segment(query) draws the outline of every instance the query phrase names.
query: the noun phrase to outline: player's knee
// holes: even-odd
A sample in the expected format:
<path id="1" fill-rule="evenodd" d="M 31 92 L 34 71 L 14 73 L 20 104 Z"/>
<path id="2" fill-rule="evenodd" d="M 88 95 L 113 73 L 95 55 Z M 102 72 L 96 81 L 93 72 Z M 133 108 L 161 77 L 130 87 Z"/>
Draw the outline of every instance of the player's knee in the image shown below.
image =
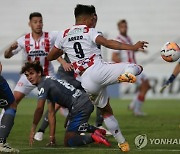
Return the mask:
<path id="1" fill-rule="evenodd" d="M 16 104 L 18 105 L 21 100 L 25 97 L 25 94 L 22 93 L 17 91 L 14 91 L 14 95 Z"/>
<path id="2" fill-rule="evenodd" d="M 10 107 L 6 109 L 4 114 L 9 114 L 13 116 L 15 116 L 16 112 L 16 110 L 12 108 L 11 109 Z"/>
<path id="3" fill-rule="evenodd" d="M 113 112 L 111 107 L 109 103 L 105 106 L 105 107 L 100 109 L 103 117 L 106 118 L 104 117 L 108 117 L 114 114 L 113 113 Z"/>
<path id="4" fill-rule="evenodd" d="M 69 147 L 74 147 L 75 146 L 74 141 L 72 138 L 69 138 L 67 141 L 66 146 Z"/>
<path id="5" fill-rule="evenodd" d="M 65 133 L 64 142 L 64 146 L 67 147 L 71 147 L 73 143 L 72 144 L 72 139 L 75 135 L 75 133 L 73 132 L 67 132 Z"/>
<path id="6" fill-rule="evenodd" d="M 16 110 L 17 110 L 17 103 L 14 101 L 11 105 L 10 103 L 10 107 Z"/>

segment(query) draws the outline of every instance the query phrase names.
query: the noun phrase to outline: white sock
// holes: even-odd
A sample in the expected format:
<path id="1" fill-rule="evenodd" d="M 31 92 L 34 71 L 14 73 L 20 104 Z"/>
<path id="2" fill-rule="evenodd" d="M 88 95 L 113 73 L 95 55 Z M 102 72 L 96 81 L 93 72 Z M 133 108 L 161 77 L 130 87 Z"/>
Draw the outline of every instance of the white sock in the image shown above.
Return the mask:
<path id="1" fill-rule="evenodd" d="M 0 123 L 1 125 L 1 120 L 4 114 L 5 110 L 3 109 L 1 110 L 0 119 Z"/>
<path id="2" fill-rule="evenodd" d="M 137 113 L 137 112 L 141 112 L 141 108 L 143 103 L 143 101 L 139 100 L 139 94 L 138 92 L 134 100 L 135 104 L 134 112 Z"/>
<path id="3" fill-rule="evenodd" d="M 125 142 L 125 139 L 122 134 L 119 127 L 118 122 L 113 115 L 112 116 L 105 118 L 104 117 L 104 122 L 106 126 L 111 133 L 114 137 L 119 144 L 120 142 L 120 144 Z"/>
<path id="4" fill-rule="evenodd" d="M 136 98 L 134 98 L 129 105 L 130 109 L 134 109 L 135 107 L 136 102 Z"/>
<path id="5" fill-rule="evenodd" d="M 130 73 L 136 76 L 137 75 L 139 75 L 142 71 L 142 69 L 139 65 L 135 64 L 128 64 L 128 65 L 125 69 L 125 73 Z"/>

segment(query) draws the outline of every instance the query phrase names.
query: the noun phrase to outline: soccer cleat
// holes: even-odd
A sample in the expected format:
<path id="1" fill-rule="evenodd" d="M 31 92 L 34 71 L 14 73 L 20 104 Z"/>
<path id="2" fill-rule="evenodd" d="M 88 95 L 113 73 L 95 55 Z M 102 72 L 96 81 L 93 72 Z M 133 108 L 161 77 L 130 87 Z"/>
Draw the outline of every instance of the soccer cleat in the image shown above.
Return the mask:
<path id="1" fill-rule="evenodd" d="M 129 152 L 130 150 L 130 148 L 128 142 L 125 142 L 121 144 L 119 143 L 118 142 L 118 146 L 122 152 Z"/>
<path id="2" fill-rule="evenodd" d="M 105 136 L 106 135 L 107 136 L 111 136 L 112 135 L 110 131 L 109 131 L 105 128 L 102 126 L 100 126 L 97 128 L 105 130 L 106 132 Z"/>
<path id="3" fill-rule="evenodd" d="M 129 110 L 133 111 L 134 109 L 134 105 L 132 103 L 128 105 L 128 110 Z"/>
<path id="4" fill-rule="evenodd" d="M 137 111 L 135 112 L 134 110 L 134 115 L 137 116 L 147 116 L 147 113 L 145 113 L 141 111 Z"/>
<path id="5" fill-rule="evenodd" d="M 124 82 L 135 83 L 136 82 L 136 78 L 133 74 L 129 73 L 125 73 L 123 74 L 118 77 L 118 81 L 120 82 Z"/>
<path id="6" fill-rule="evenodd" d="M 3 143 L 5 144 L 1 143 L 0 144 L 0 153 L 19 153 L 19 150 L 11 147 L 7 144 L 9 143 Z"/>
<path id="7" fill-rule="evenodd" d="M 42 141 L 43 139 L 43 137 L 44 133 L 42 132 L 36 132 L 35 136 L 34 134 L 34 139 L 38 141 Z"/>
<path id="8" fill-rule="evenodd" d="M 100 143 L 106 145 L 106 146 L 110 146 L 110 145 L 109 141 L 101 134 L 105 134 L 104 131 L 103 131 L 100 129 L 99 129 L 95 131 L 91 136 L 93 140 L 97 143 Z"/>
<path id="9" fill-rule="evenodd" d="M 104 129 L 99 129 L 95 130 L 95 132 L 96 134 L 105 136 L 106 134 L 106 130 Z"/>

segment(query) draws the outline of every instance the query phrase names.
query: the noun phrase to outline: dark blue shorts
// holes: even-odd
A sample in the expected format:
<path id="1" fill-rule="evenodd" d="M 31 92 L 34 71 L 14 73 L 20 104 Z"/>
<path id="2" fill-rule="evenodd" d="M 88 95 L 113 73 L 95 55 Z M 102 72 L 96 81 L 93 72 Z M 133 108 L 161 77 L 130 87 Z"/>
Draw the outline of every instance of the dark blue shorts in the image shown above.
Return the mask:
<path id="1" fill-rule="evenodd" d="M 85 95 L 81 97 L 76 101 L 78 102 L 74 102 L 74 103 L 68 117 L 68 122 L 67 126 L 66 131 L 71 132 L 86 132 L 86 130 L 88 126 L 88 121 L 90 116 L 94 109 L 94 107 L 92 103 L 89 99 L 85 98 L 89 96 Z M 84 101 L 85 100 L 87 101 Z"/>
<path id="2" fill-rule="evenodd" d="M 4 108 L 13 103 L 15 100 L 14 96 L 6 80 L 0 75 L 0 108 Z"/>

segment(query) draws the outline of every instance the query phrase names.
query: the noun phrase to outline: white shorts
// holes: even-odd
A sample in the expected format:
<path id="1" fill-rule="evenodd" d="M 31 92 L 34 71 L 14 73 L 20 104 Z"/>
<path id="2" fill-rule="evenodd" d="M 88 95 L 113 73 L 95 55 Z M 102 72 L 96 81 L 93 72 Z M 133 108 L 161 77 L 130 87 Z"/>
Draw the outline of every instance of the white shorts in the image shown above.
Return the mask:
<path id="1" fill-rule="evenodd" d="M 109 63 L 103 61 L 103 60 L 99 60 L 95 62 L 95 64 L 90 67 L 82 74 L 81 78 L 81 82 L 82 86 L 86 91 L 87 93 L 96 95 L 100 94 L 99 98 L 99 102 L 98 104 L 96 103 L 97 106 L 101 108 L 103 108 L 106 106 L 108 98 L 106 90 L 106 87 L 109 85 L 114 84 L 118 82 L 118 77 L 122 74 L 128 69 L 131 68 L 131 70 L 137 70 L 137 67 L 139 70 L 139 66 L 137 64 L 123 63 Z"/>
<path id="2" fill-rule="evenodd" d="M 26 95 L 27 95 L 35 88 L 37 87 L 33 85 L 29 82 L 29 81 L 23 73 L 20 78 L 15 87 L 14 91 L 17 91 L 22 93 Z"/>
<path id="3" fill-rule="evenodd" d="M 104 108 L 106 105 L 108 101 L 109 97 L 107 93 L 107 88 L 105 87 L 103 88 L 101 88 L 101 89 L 98 94 L 98 95 L 88 93 L 90 97 L 90 99 L 94 105 L 98 106 L 96 107 Z"/>

